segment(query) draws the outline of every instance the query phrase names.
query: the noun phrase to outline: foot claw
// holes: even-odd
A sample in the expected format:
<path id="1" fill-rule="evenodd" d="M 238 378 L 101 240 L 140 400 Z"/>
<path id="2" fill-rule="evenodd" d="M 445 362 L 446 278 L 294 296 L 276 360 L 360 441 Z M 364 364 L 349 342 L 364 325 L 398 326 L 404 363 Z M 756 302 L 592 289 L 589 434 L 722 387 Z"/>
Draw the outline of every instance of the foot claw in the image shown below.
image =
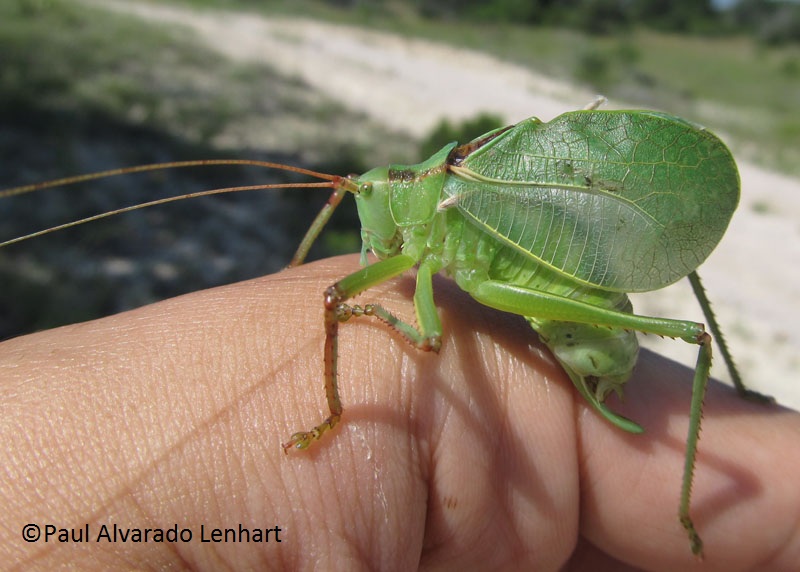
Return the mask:
<path id="1" fill-rule="evenodd" d="M 302 450 L 306 449 L 315 441 L 320 439 L 323 433 L 332 428 L 339 422 L 340 415 L 333 415 L 316 427 L 306 432 L 298 432 L 292 435 L 289 441 L 281 445 L 285 454 L 288 454 L 289 449 L 293 448 L 297 450 Z"/>
<path id="2" fill-rule="evenodd" d="M 281 445 L 287 455 L 290 448 L 301 450 L 308 448 L 315 437 L 313 436 L 312 432 L 299 432 L 292 435 L 289 441 Z"/>

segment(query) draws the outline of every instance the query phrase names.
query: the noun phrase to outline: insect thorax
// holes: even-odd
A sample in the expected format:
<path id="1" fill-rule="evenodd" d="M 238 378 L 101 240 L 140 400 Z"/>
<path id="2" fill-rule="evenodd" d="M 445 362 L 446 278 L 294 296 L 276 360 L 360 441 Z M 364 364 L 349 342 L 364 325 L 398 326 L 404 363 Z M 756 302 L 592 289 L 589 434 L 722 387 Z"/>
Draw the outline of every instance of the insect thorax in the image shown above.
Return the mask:
<path id="1" fill-rule="evenodd" d="M 551 269 L 485 233 L 462 217 L 455 208 L 445 211 L 447 218 L 442 224 L 448 229 L 438 253 L 444 272 L 451 276 L 462 289 L 472 293 L 484 280 L 495 280 L 512 285 L 582 301 L 593 306 L 626 313 L 632 312 L 632 306 L 626 294 L 607 291 L 584 285 Z M 583 378 L 601 402 L 611 390 L 619 392 L 629 377 L 637 360 L 639 345 L 634 331 L 588 324 L 540 319 L 536 316 L 526 316 L 527 320 L 571 376 L 576 375 Z"/>
<path id="2" fill-rule="evenodd" d="M 430 267 L 433 272 L 442 271 L 454 279 L 461 289 L 473 293 L 483 281 L 491 280 L 580 301 L 592 306 L 623 312 L 633 311 L 626 294 L 592 287 L 550 268 L 519 248 L 506 244 L 465 217 L 455 206 L 413 219 L 399 220 L 397 205 L 388 208 L 388 186 L 382 181 L 375 181 L 372 197 L 358 197 L 359 201 L 378 200 L 382 208 L 372 209 L 386 219 L 380 222 L 373 214 L 370 226 L 362 230 L 365 248 L 371 248 L 379 258 L 385 258 L 401 252 Z M 578 376 L 593 391 L 600 401 L 612 390 L 620 391 L 623 383 L 628 379 L 638 356 L 638 344 L 635 333 L 619 328 L 598 327 L 588 324 L 543 320 L 536 316 L 525 317 L 572 377 Z M 360 214 L 370 214 L 360 205 Z M 383 228 L 382 234 L 377 233 L 376 228 Z M 436 188 L 428 188 L 431 195 Z"/>

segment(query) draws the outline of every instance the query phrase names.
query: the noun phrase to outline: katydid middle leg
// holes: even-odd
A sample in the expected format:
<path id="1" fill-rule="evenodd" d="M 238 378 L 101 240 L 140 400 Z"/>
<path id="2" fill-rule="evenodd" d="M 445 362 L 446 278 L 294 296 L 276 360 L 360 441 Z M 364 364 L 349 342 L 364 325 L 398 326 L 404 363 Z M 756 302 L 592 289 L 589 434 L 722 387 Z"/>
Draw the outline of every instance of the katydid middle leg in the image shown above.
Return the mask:
<path id="1" fill-rule="evenodd" d="M 774 398 L 760 393 L 746 387 L 737 369 L 712 309 L 699 275 L 695 271 L 688 274 L 688 278 L 696 298 L 700 305 L 705 317 L 709 329 L 713 334 L 728 370 L 735 388 L 740 397 L 751 401 L 763 403 L 774 403 Z"/>

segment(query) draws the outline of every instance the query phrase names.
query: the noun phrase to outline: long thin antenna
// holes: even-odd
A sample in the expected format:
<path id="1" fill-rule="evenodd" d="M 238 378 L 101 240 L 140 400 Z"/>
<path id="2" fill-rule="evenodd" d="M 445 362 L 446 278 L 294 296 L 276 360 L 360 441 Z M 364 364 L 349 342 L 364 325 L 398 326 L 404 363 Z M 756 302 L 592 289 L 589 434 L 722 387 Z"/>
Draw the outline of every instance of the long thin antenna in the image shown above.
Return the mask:
<path id="1" fill-rule="evenodd" d="M 43 189 L 73 184 L 126 174 L 132 174 L 165 169 L 207 166 L 233 166 L 240 165 L 277 169 L 305 175 L 328 181 L 333 181 L 341 178 L 337 176 L 284 164 L 256 160 L 238 159 L 213 159 L 209 160 L 194 160 L 159 163 L 114 169 L 69 177 L 15 187 L 0 191 L 0 199 L 33 192 Z"/>
<path id="2" fill-rule="evenodd" d="M 269 184 L 222 188 L 196 192 L 151 201 L 113 210 L 49 228 L 5 241 L 0 243 L 0 248 L 71 227 L 136 210 L 186 199 L 196 198 L 206 196 L 236 192 L 281 188 L 333 188 L 339 184 L 341 177 L 334 176 L 330 182 L 286 183 Z M 97 177 L 89 176 L 80 180 L 90 180 Z M 37 190 L 44 187 L 37 187 L 31 190 Z"/>
<path id="3" fill-rule="evenodd" d="M 337 175 L 332 175 L 294 166 L 266 161 L 242 159 L 209 159 L 166 162 L 114 169 L 63 178 L 10 188 L 0 191 L 0 199 L 34 192 L 39 190 L 80 183 L 114 176 L 132 174 L 166 169 L 211 166 L 249 166 L 282 170 L 321 179 L 328 182 L 280 183 L 221 188 L 190 193 L 151 201 L 109 211 L 59 225 L 1 242 L 1 248 L 54 232 L 101 219 L 136 210 L 192 198 L 243 191 L 285 188 L 325 188 L 342 189 L 340 193 L 334 192 L 333 204 L 327 207 L 323 223 L 328 219 L 343 195 L 343 186 L 349 188 L 346 184 L 347 179 Z M 320 224 L 314 224 L 307 235 L 312 234 L 311 240 L 316 237 L 321 229 Z M 304 252 L 302 244 L 298 252 L 306 253 L 310 245 L 306 243 Z"/>

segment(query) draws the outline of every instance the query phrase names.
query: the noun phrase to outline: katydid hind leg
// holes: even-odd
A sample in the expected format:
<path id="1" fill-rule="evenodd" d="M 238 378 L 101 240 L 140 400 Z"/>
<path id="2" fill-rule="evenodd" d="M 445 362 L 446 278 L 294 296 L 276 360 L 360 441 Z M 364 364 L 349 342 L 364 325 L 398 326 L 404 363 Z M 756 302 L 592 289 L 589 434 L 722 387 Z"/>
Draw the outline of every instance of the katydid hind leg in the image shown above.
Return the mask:
<path id="1" fill-rule="evenodd" d="M 703 403 L 709 378 L 712 358 L 711 336 L 704 332 L 696 338 L 699 345 L 698 356 L 694 373 L 690 411 L 689 427 L 687 437 L 684 468 L 679 508 L 679 518 L 681 523 L 689 536 L 692 553 L 703 558 L 703 542 L 697 532 L 690 514 L 691 494 L 697 455 L 697 446 L 699 439 L 702 417 Z"/>
<path id="2" fill-rule="evenodd" d="M 355 317 L 373 316 L 392 327 L 417 348 L 426 351 L 439 351 L 441 336 L 441 327 L 432 298 L 431 272 L 427 268 L 417 275 L 417 290 L 414 298 L 420 328 L 416 328 L 398 318 L 378 304 L 348 305 L 346 301 L 367 289 L 402 273 L 411 268 L 415 262 L 413 258 L 403 255 L 399 255 L 363 268 L 326 289 L 324 299 L 325 342 L 324 351 L 324 377 L 326 397 L 330 414 L 326 419 L 311 429 L 293 434 L 288 442 L 282 445 L 286 453 L 291 448 L 306 449 L 326 432 L 337 425 L 343 411 L 338 389 L 338 340 L 339 324 Z"/>
<path id="3" fill-rule="evenodd" d="M 501 310 L 525 316 L 536 316 L 544 319 L 583 323 L 601 326 L 618 327 L 680 339 L 699 346 L 697 362 L 694 373 L 688 434 L 679 508 L 679 519 L 689 538 L 693 553 L 702 557 L 703 545 L 690 515 L 691 495 L 704 398 L 709 377 L 712 353 L 711 348 L 711 337 L 704 329 L 702 324 L 659 318 L 646 317 L 597 307 L 578 301 L 564 298 L 550 293 L 531 290 L 493 281 L 489 281 L 480 285 L 473 295 L 478 301 Z M 580 384 L 575 383 L 583 395 Z"/>
<path id="4" fill-rule="evenodd" d="M 774 403 L 774 398 L 747 388 L 744 383 L 734 362 L 718 322 L 712 308 L 704 287 L 697 272 L 691 272 L 688 277 L 696 298 L 702 309 L 707 325 L 715 340 L 737 391 L 742 398 L 757 402 Z"/>

